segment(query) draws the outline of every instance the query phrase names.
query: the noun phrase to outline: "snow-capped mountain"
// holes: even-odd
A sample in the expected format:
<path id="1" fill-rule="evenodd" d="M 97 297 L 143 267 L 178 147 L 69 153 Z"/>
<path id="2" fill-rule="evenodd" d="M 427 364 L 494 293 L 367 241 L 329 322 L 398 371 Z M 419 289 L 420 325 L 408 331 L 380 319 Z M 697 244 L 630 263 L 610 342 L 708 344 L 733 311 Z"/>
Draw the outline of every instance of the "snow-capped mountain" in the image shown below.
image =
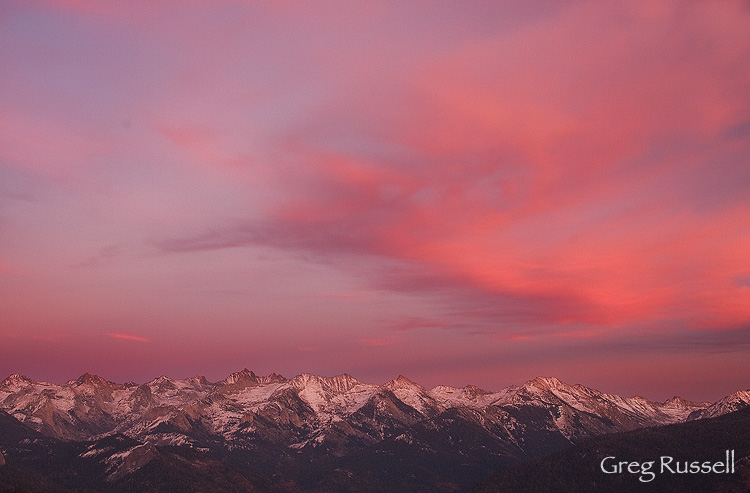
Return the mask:
<path id="1" fill-rule="evenodd" d="M 293 468 L 325 466 L 340 484 L 350 481 L 334 471 L 361 469 L 366 464 L 378 463 L 386 456 L 417 467 L 427 461 L 435 474 L 454 469 L 458 457 L 465 464 L 461 470 L 471 478 L 514 461 L 565 448 L 593 436 L 722 415 L 750 405 L 750 391 L 737 392 L 714 404 L 690 402 L 676 397 L 663 402 L 608 394 L 580 385 L 569 385 L 555 378 L 538 378 L 494 392 L 469 385 L 462 388 L 439 386 L 429 390 L 403 376 L 381 385 L 364 383 L 347 374 L 330 377 L 302 374 L 290 379 L 274 374 L 261 377 L 245 368 L 216 383 L 199 376 L 179 380 L 163 376 L 143 384 L 118 384 L 88 373 L 62 384 L 35 381 L 14 373 L 0 383 L 0 409 L 25 426 L 50 438 L 89 444 L 82 454 L 99 457 L 100 444 L 112 437 L 126 437 L 128 446 L 113 446 L 112 470 L 101 477 L 123 477 L 155 459 L 181 462 L 158 446 L 180 446 L 179 450 L 209 451 L 222 457 L 226 454 L 248 467 L 252 464 L 264 475 L 269 470 L 286 477 Z M 0 449 L 7 456 L 14 448 Z"/>
<path id="2" fill-rule="evenodd" d="M 738 391 L 720 400 L 701 409 L 697 409 L 690 414 L 688 420 L 716 417 L 750 407 L 750 391 Z"/>
<path id="3" fill-rule="evenodd" d="M 683 421 L 689 418 L 715 416 L 748 405 L 750 392 L 739 392 L 715 404 L 695 403 L 675 398 L 659 404 L 637 396 L 628 398 L 608 394 L 580 385 L 570 385 L 553 378 L 535 378 L 522 385 L 491 392 L 472 386 L 457 388 L 442 386 L 429 390 L 403 376 L 381 385 L 363 383 L 346 374 L 330 377 L 302 374 L 290 379 L 274 374 L 260 377 L 246 368 L 214 384 L 199 376 L 181 380 L 162 376 L 144 384 L 118 384 L 87 373 L 62 385 L 33 381 L 16 373 L 0 382 L 0 408 L 40 432 L 57 438 L 85 440 L 118 433 L 156 443 L 192 443 L 201 437 L 214 436 L 235 440 L 256 435 L 293 441 L 283 445 L 294 448 L 316 446 L 341 433 L 344 422 L 352 427 L 349 433 L 368 442 L 386 438 L 385 428 L 395 430 L 434 418 L 449 409 L 467 409 L 489 423 L 508 429 L 511 435 L 517 435 L 534 421 L 544 429 L 572 441 L 591 435 Z"/>

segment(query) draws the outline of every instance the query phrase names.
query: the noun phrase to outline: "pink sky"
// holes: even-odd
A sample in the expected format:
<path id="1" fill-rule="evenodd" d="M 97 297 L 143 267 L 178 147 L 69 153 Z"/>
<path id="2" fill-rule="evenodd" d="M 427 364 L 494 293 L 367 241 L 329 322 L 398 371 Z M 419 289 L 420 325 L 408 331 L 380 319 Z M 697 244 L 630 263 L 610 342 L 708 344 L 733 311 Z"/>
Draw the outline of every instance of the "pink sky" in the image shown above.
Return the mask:
<path id="1" fill-rule="evenodd" d="M 349 373 L 365 382 L 382 383 L 402 373 L 426 386 L 475 384 L 493 390 L 543 374 L 617 393 L 711 400 L 750 386 L 750 131 L 750 8 L 746 2 L 616 1 L 373 2 L 9 0 L 0 4 L 0 378 L 15 371 L 39 379 L 65 381 L 87 371 L 118 381 L 145 381 L 162 374 L 180 378 L 199 373 L 216 380 L 246 366 L 258 373 Z"/>

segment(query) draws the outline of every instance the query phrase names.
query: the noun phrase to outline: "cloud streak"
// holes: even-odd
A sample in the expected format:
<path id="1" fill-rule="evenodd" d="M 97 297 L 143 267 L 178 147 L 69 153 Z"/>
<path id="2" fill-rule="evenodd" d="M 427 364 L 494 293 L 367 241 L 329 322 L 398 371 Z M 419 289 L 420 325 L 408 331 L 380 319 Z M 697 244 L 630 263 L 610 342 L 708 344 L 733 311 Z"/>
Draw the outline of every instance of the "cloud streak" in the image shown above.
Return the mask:
<path id="1" fill-rule="evenodd" d="M 111 332 L 106 335 L 113 339 L 127 341 L 142 343 L 150 342 L 148 338 L 134 334 L 115 332 Z"/>

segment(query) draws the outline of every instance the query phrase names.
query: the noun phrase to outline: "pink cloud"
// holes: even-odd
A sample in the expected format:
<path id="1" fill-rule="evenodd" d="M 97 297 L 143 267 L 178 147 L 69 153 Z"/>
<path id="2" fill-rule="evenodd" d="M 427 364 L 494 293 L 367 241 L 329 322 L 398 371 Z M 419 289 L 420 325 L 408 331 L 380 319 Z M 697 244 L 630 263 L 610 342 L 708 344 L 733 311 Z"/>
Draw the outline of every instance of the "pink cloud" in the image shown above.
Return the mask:
<path id="1" fill-rule="evenodd" d="M 459 44 L 455 48 L 427 54 L 409 68 L 397 65 L 384 85 L 375 90 L 359 72 L 340 82 L 358 89 L 320 107 L 308 125 L 298 125 L 277 140 L 284 153 L 275 179 L 265 182 L 280 190 L 265 219 L 215 226 L 201 234 L 157 242 L 166 251 L 189 251 L 258 245 L 309 252 L 328 259 L 344 256 L 383 257 L 407 263 L 423 274 L 396 283 L 422 293 L 439 285 L 453 291 L 462 304 L 481 293 L 511 316 L 526 318 L 526 325 L 591 323 L 613 326 L 677 319 L 710 325 L 738 322 L 750 313 L 721 299 L 736 299 L 736 286 L 721 280 L 737 274 L 723 250 L 742 250 L 741 222 L 733 220 L 716 229 L 732 246 L 707 245 L 701 240 L 720 217 L 687 210 L 685 193 L 701 188 L 700 177 L 718 155 L 706 144 L 742 122 L 748 102 L 741 90 L 750 76 L 744 57 L 750 45 L 742 20 L 748 15 L 738 2 L 732 15 L 712 5 L 690 5 L 677 16 L 673 8 L 653 9 L 645 3 L 612 6 L 580 4 L 517 30 Z M 197 152 L 205 162 L 226 163 L 232 156 L 206 153 L 206 131 L 169 133 L 172 139 Z M 709 49 L 692 50 L 694 38 L 713 40 Z M 710 290 L 682 280 L 684 275 L 709 282 Z M 364 139 L 365 145 L 348 147 L 350 139 Z M 397 150 L 390 154 L 377 153 L 386 144 Z"/>
<path id="2" fill-rule="evenodd" d="M 594 6 L 583 12 L 575 9 L 553 25 L 542 24 L 514 35 L 471 45 L 425 73 L 428 77 L 417 85 L 427 97 L 416 101 L 408 117 L 394 124 L 399 131 L 389 136 L 417 151 L 417 157 L 430 165 L 403 167 L 400 183 L 419 184 L 402 189 L 401 200 L 394 209 L 375 192 L 394 182 L 380 177 L 366 182 L 337 180 L 325 185 L 335 198 L 324 202 L 313 196 L 300 195 L 296 208 L 306 215 L 281 215 L 291 233 L 295 223 L 323 218 L 321 234 L 354 220 L 360 246 L 424 265 L 491 291 L 542 297 L 564 292 L 589 302 L 588 318 L 613 326 L 663 317 L 666 306 L 694 307 L 696 293 L 682 293 L 661 265 L 659 247 L 667 230 L 683 245 L 667 263 L 677 266 L 697 265 L 702 258 L 722 259 L 719 250 L 708 251 L 685 242 L 685 233 L 708 227 L 719 217 L 704 217 L 683 210 L 682 187 L 668 188 L 682 182 L 683 170 L 707 167 L 713 151 L 677 143 L 681 140 L 708 141 L 742 120 L 747 102 L 740 90 L 750 75 L 741 61 L 748 45 L 736 42 L 737 36 L 747 37 L 740 21 L 714 11 L 689 10 L 663 47 L 659 12 L 629 11 L 607 13 L 608 7 Z M 520 167 L 528 172 L 528 183 L 521 182 L 523 193 L 512 197 L 520 182 L 503 182 L 492 174 Z M 488 179 L 497 194 L 515 198 L 500 208 L 477 185 Z M 713 39 L 713 51 L 693 52 L 689 41 L 696 36 Z M 577 37 L 584 19 L 603 16 L 606 22 L 586 25 L 587 38 Z M 655 141 L 664 141 L 667 153 L 647 160 Z M 700 306 L 711 312 L 711 296 L 699 295 Z M 420 193 L 434 198 L 423 206 L 412 199 Z M 348 166 L 366 171 L 366 164 L 351 160 Z M 749 315 L 744 309 L 734 315 L 736 322 Z M 741 223 L 722 230 L 730 236 Z M 707 26 L 699 22 L 707 13 L 712 20 Z M 630 32 L 643 33 L 631 43 Z M 748 15 L 740 9 L 737 18 Z"/>
<path id="3" fill-rule="evenodd" d="M 136 342 L 144 343 L 149 342 L 149 338 L 133 334 L 127 333 L 115 332 L 111 332 L 107 334 L 110 338 L 118 340 L 122 340 Z"/>
<path id="4" fill-rule="evenodd" d="M 509 14 L 506 4 L 461 6 L 438 2 L 430 7 L 351 3 L 330 9 L 290 2 L 251 5 L 166 2 L 147 9 L 140 4 L 61 0 L 12 7 L 1 41 L 11 47 L 0 99 L 0 201 L 0 224 L 9 239 L 3 246 L 0 274 L 14 276 L 0 288 L 9 310 L 2 330 L 98 330 L 115 339 L 145 342 L 149 337 L 127 334 L 128 326 L 180 329 L 186 346 L 198 343 L 207 327 L 221 326 L 227 342 L 271 336 L 293 341 L 305 363 L 362 364 L 356 351 L 341 357 L 310 334 L 317 331 L 358 348 L 391 340 L 372 332 L 374 326 L 425 348 L 413 365 L 428 375 L 452 352 L 481 353 L 485 341 L 588 346 L 592 355 L 604 340 L 620 352 L 626 343 L 611 336 L 641 326 L 660 333 L 676 326 L 710 331 L 724 350 L 732 345 L 722 337 L 750 319 L 747 277 L 750 127 L 748 10 L 743 2 L 532 2 L 521 19 Z M 382 345 L 388 365 L 411 364 L 396 344 Z M 211 357 L 235 348 L 217 338 Z M 686 336 L 669 332 L 661 350 Z"/>

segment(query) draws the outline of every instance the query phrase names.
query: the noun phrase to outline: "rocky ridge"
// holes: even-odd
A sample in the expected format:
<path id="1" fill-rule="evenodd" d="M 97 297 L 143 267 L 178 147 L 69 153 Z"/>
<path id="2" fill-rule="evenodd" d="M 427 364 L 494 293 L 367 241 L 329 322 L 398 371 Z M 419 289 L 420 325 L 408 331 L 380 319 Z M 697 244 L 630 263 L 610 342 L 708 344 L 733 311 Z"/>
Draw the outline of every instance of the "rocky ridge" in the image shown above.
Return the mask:
<path id="1" fill-rule="evenodd" d="M 424 484 L 467 485 L 471 480 L 514 462 L 565 448 L 594 436 L 721 415 L 750 405 L 750 392 L 740 391 L 715 403 L 693 403 L 677 397 L 661 402 L 609 394 L 580 385 L 570 385 L 552 377 L 541 377 L 494 392 L 469 385 L 462 388 L 443 386 L 427 389 L 403 376 L 380 385 L 361 382 L 347 374 L 330 377 L 302 374 L 290 379 L 276 374 L 260 376 L 245 368 L 216 383 L 199 376 L 179 380 L 163 376 L 143 384 L 119 384 L 88 373 L 62 384 L 35 381 L 15 373 L 0 383 L 0 409 L 11 419 L 52 439 L 80 443 L 107 444 L 117 437 L 117 447 L 100 455 L 105 481 L 124 481 L 153 461 L 166 461 L 176 467 L 185 462 L 173 453 L 180 450 L 205 451 L 218 460 L 238 461 L 240 472 L 251 466 L 260 477 L 270 470 L 282 477 L 293 477 L 297 484 L 314 484 L 317 471 L 330 471 L 326 480 L 345 485 L 357 477 L 380 477 L 371 487 L 378 489 L 388 481 L 379 465 L 386 456 L 418 470 L 428 463 L 430 474 L 419 479 Z M 101 446 L 88 444 L 80 459 L 93 460 Z M 23 453 L 11 441 L 0 453 Z M 462 464 L 460 475 L 444 476 L 458 464 Z M 407 489 L 417 484 L 401 483 Z M 308 471 L 297 478 L 298 470 Z"/>
<path id="2" fill-rule="evenodd" d="M 380 423 L 364 424 L 378 416 L 392 423 L 394 429 L 434 418 L 450 409 L 463 409 L 482 416 L 485 423 L 491 422 L 508 430 L 511 434 L 534 414 L 545 429 L 572 441 L 590 435 L 672 423 L 730 412 L 750 403 L 750 392 L 739 392 L 715 404 L 690 402 L 676 397 L 660 404 L 637 396 L 628 398 L 608 394 L 580 385 L 569 385 L 555 378 L 537 378 L 493 393 L 471 385 L 461 388 L 442 386 L 429 390 L 403 376 L 381 385 L 363 383 L 347 374 L 331 377 L 302 374 L 291 379 L 275 374 L 260 376 L 245 368 L 214 384 L 199 376 L 179 380 L 162 376 L 144 384 L 118 384 L 87 373 L 62 385 L 35 381 L 14 373 L 0 383 L 0 408 L 28 426 L 49 436 L 65 439 L 86 440 L 117 433 L 159 444 L 192 443 L 202 437 L 219 436 L 226 440 L 252 436 L 255 432 L 266 435 L 274 427 L 279 437 L 297 440 L 283 445 L 294 448 L 319 445 L 340 432 L 344 422 L 355 429 L 357 436 L 378 440 L 386 436 Z"/>

